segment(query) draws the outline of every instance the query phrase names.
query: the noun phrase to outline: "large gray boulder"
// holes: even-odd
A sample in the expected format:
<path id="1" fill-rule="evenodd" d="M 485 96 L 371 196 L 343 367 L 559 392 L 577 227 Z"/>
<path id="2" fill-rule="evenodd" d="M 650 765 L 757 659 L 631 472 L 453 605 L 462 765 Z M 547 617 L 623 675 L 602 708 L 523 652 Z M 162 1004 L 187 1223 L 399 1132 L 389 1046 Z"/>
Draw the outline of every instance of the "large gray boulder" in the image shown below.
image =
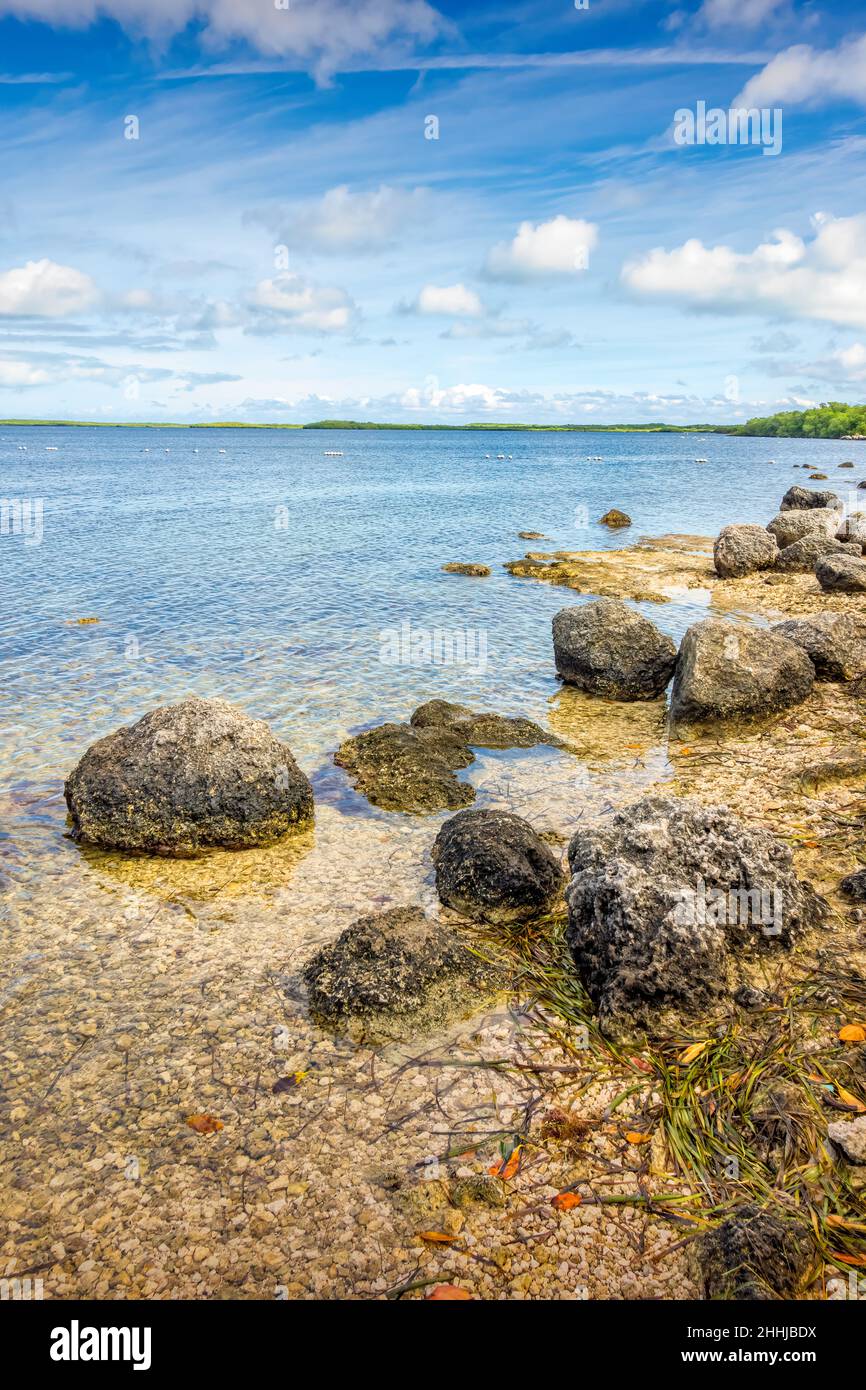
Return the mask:
<path id="1" fill-rule="evenodd" d="M 216 846 L 239 848 L 267 844 L 313 820 L 313 796 L 310 783 L 298 767 L 289 748 L 276 738 L 268 726 L 223 700 L 191 697 L 177 704 L 157 708 L 133 724 L 104 737 L 86 751 L 64 786 L 75 838 L 111 849 L 189 856 Z"/>
<path id="2" fill-rule="evenodd" d="M 764 830 L 747 828 L 723 807 L 708 807 L 674 798 L 649 797 L 617 813 L 607 825 L 576 832 L 567 852 L 572 876 L 567 892 L 568 914 L 567 940 L 581 979 L 598 1008 L 600 1022 L 615 1031 L 638 1026 L 664 1025 L 666 1010 L 685 1016 L 699 1014 L 734 986 L 732 967 L 736 954 L 791 946 L 803 929 L 819 920 L 823 906 L 810 887 L 795 878 L 790 849 Z"/>
<path id="3" fill-rule="evenodd" d="M 791 510 L 778 513 L 768 525 L 766 529 L 775 537 L 778 545 L 781 550 L 808 535 L 817 535 L 832 538 L 839 524 L 839 515 L 837 509 L 827 508 L 814 508 L 803 510 Z"/>
<path id="4" fill-rule="evenodd" d="M 817 564 L 815 572 L 821 588 L 828 592 L 855 593 L 866 593 L 866 560 L 851 555 L 832 555 L 826 557 Z"/>
<path id="5" fill-rule="evenodd" d="M 798 704 L 808 697 L 816 676 L 811 662 L 803 649 L 784 637 L 765 629 L 709 618 L 690 627 L 682 640 L 671 699 L 671 711 L 675 720 L 697 723 L 766 714 Z"/>
<path id="6" fill-rule="evenodd" d="M 836 540 L 842 542 L 856 542 L 862 547 L 866 542 L 866 511 L 853 511 L 842 522 L 835 534 Z"/>
<path id="7" fill-rule="evenodd" d="M 467 810 L 443 823 L 432 848 L 432 857 L 436 872 L 436 889 L 442 903 L 467 917 L 494 923 L 507 923 L 528 921 L 551 910 L 562 896 L 564 877 L 557 858 L 547 843 L 539 837 L 528 822 L 510 813 L 491 810 Z"/>
<path id="8" fill-rule="evenodd" d="M 778 552 L 777 540 L 764 527 L 744 524 L 726 526 L 721 532 L 714 545 L 714 563 L 717 574 L 722 578 L 741 577 L 754 572 L 770 568 L 774 565 Z"/>
<path id="9" fill-rule="evenodd" d="M 355 1025 L 368 1032 L 392 1034 L 403 1030 L 395 1027 L 396 1019 L 412 1020 L 415 1028 L 440 1021 L 454 1003 L 467 1003 L 474 996 L 489 992 L 502 984 L 500 973 L 464 945 L 453 930 L 428 918 L 419 907 L 399 907 L 362 917 L 341 933 L 337 940 L 317 951 L 302 973 L 309 992 L 310 1012 L 315 1018 L 332 1026 Z"/>
<path id="10" fill-rule="evenodd" d="M 817 679 L 828 681 L 850 681 L 866 675 L 866 614 L 829 612 L 803 618 L 788 620 L 774 625 L 773 632 L 802 647 L 813 664 Z"/>
<path id="11" fill-rule="evenodd" d="M 552 624 L 556 670 L 563 680 L 591 694 L 626 701 L 651 699 L 661 694 L 670 680 L 676 661 L 676 645 L 650 621 L 618 599 L 603 598 L 584 605 L 563 609 L 554 616 Z"/>
<path id="12" fill-rule="evenodd" d="M 818 508 L 829 508 L 839 511 L 843 511 L 843 504 L 840 498 L 830 490 L 809 490 L 795 484 L 785 494 L 780 505 L 780 511 L 803 510 Z"/>
<path id="13" fill-rule="evenodd" d="M 855 542 L 842 542 L 837 539 L 814 535 L 808 535 L 779 551 L 775 564 L 775 570 L 782 572 L 814 572 L 817 564 L 826 556 L 837 554 L 851 554 L 856 556 L 861 553 L 861 546 Z"/>

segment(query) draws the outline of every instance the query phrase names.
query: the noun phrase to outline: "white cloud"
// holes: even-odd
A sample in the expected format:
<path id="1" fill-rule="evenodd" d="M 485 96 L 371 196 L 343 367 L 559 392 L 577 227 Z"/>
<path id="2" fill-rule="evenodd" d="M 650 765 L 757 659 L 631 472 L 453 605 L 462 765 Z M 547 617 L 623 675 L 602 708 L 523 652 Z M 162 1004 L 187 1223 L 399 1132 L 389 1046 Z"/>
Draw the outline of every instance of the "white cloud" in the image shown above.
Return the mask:
<path id="1" fill-rule="evenodd" d="M 28 261 L 25 265 L 0 273 L 0 316 L 20 316 L 59 317 L 85 310 L 93 306 L 100 297 L 97 287 L 88 275 L 71 267 L 60 265 L 47 259 Z"/>
<path id="2" fill-rule="evenodd" d="M 37 386 L 48 383 L 52 379 L 50 374 L 44 369 L 27 362 L 13 359 L 0 360 L 0 387 L 7 388 L 21 388 Z"/>
<path id="3" fill-rule="evenodd" d="M 719 29 L 734 27 L 741 30 L 757 28 L 773 17 L 785 4 L 787 0 L 704 0 L 696 18 L 710 28 Z"/>
<path id="4" fill-rule="evenodd" d="M 462 318 L 476 318 L 484 316 L 486 312 L 485 306 L 476 292 L 468 288 L 462 282 L 448 286 L 438 286 L 430 284 L 423 287 L 410 310 L 422 315 L 444 315 Z"/>
<path id="5" fill-rule="evenodd" d="M 408 190 L 382 185 L 377 190 L 353 192 L 344 184 L 327 191 L 322 198 L 293 208 L 281 208 L 253 211 L 247 218 L 266 225 L 281 242 L 330 254 L 348 252 L 378 252 L 390 246 L 401 231 L 429 214 L 430 196 L 423 188 Z"/>
<path id="6" fill-rule="evenodd" d="M 327 333 L 344 332 L 354 326 L 357 310 L 352 298 L 341 288 L 317 286 L 297 275 L 287 273 L 258 282 L 252 297 L 252 305 L 278 323 L 301 331 Z"/>
<path id="7" fill-rule="evenodd" d="M 732 105 L 737 106 L 756 107 L 805 105 L 810 106 L 828 105 L 839 100 L 866 106 L 866 36 L 860 38 L 843 42 L 836 49 L 818 50 L 807 44 L 795 45 L 779 53 L 762 70 L 749 80 Z"/>
<path id="8" fill-rule="evenodd" d="M 272 0 L 147 0 L 143 5 L 140 0 L 0 0 L 0 14 L 47 22 L 58 27 L 84 28 L 104 16 L 114 19 L 128 31 L 162 41 L 180 33 L 192 22 L 201 24 L 203 44 L 213 49 L 224 49 L 233 41 L 242 40 L 263 55 L 298 57 L 324 77 L 337 70 L 355 55 L 370 55 L 391 41 L 429 41 L 451 26 L 424 0 L 291 0 L 290 8 L 277 8 Z"/>
<path id="9" fill-rule="evenodd" d="M 838 388 L 843 388 L 848 385 L 858 385 L 866 381 L 866 346 L 860 342 L 855 342 L 847 347 L 834 350 L 824 357 L 811 361 L 772 359 L 758 364 L 758 369 L 773 377 L 827 382 Z"/>
<path id="10" fill-rule="evenodd" d="M 587 268 L 590 253 L 597 243 L 598 230 L 596 225 L 580 219 L 572 219 L 561 214 L 548 221 L 537 224 L 525 221 L 520 224 L 517 234 L 511 242 L 498 243 L 489 252 L 484 271 L 491 279 L 522 280 L 548 276 L 571 275 Z"/>
<path id="11" fill-rule="evenodd" d="M 708 247 L 696 238 L 669 252 L 659 247 L 623 266 L 622 281 L 637 295 L 682 303 L 696 309 L 755 314 L 769 312 L 782 317 L 820 320 L 847 327 L 866 327 L 866 216 L 837 219 L 819 213 L 813 220 L 815 233 L 810 243 L 782 228 L 773 233 L 772 239 L 743 254 L 725 245 Z"/>

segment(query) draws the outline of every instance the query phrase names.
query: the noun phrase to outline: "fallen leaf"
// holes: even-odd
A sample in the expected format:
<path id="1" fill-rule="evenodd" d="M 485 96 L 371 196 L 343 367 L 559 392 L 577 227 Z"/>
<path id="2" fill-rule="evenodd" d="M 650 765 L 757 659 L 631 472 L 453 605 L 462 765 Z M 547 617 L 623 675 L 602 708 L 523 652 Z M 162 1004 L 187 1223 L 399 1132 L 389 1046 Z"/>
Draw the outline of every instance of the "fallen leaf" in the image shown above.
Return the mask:
<path id="1" fill-rule="evenodd" d="M 472 1296 L 467 1290 L 452 1284 L 442 1284 L 434 1287 L 427 1297 L 426 1301 L 474 1301 Z"/>
<path id="2" fill-rule="evenodd" d="M 186 1123 L 198 1133 L 203 1134 L 210 1134 L 222 1130 L 224 1126 L 223 1122 L 213 1115 L 205 1114 L 196 1114 L 186 1117 Z"/>
<path id="3" fill-rule="evenodd" d="M 451 1244 L 455 1242 L 457 1236 L 447 1234 L 443 1232 L 430 1230 L 419 1232 L 418 1237 L 423 1240 L 433 1243 L 446 1244 Z"/>
<path id="4" fill-rule="evenodd" d="M 279 1094 L 295 1088 L 301 1084 L 304 1079 L 309 1073 L 305 1071 L 297 1071 L 281 1078 L 272 1086 L 272 1093 Z"/>
<path id="5" fill-rule="evenodd" d="M 518 1144 L 511 1153 L 508 1159 L 499 1164 L 492 1165 L 488 1170 L 491 1175 L 497 1176 L 504 1181 L 508 1181 L 517 1173 L 520 1163 L 520 1158 L 522 1146 Z"/>
<path id="6" fill-rule="evenodd" d="M 866 1254 L 854 1255 L 850 1255 L 835 1253 L 834 1258 L 846 1264 L 861 1267 L 866 1265 Z"/>
<path id="7" fill-rule="evenodd" d="M 628 1131 L 624 1136 L 627 1142 L 634 1145 L 640 1145 L 650 1143 L 652 1139 L 652 1135 L 648 1133 L 636 1131 Z"/>
<path id="8" fill-rule="evenodd" d="M 680 755 L 684 756 L 688 756 L 692 755 L 693 751 L 691 747 L 686 746 L 676 750 Z"/>
<path id="9" fill-rule="evenodd" d="M 866 1027 L 860 1024 L 849 1024 L 844 1026 L 839 1030 L 838 1035 L 840 1041 L 847 1042 L 857 1043 L 866 1041 Z"/>
<path id="10" fill-rule="evenodd" d="M 684 1065 L 688 1065 L 699 1057 L 704 1051 L 709 1044 L 708 1040 L 694 1043 L 682 1051 L 676 1059 L 679 1064 Z"/>
<path id="11" fill-rule="evenodd" d="M 834 1214 L 826 1217 L 826 1224 L 832 1228 L 861 1231 L 866 1231 L 866 1223 L 850 1220 Z"/>
<path id="12" fill-rule="evenodd" d="M 652 1065 L 643 1059 L 637 1056 L 631 1056 L 629 1060 L 633 1066 L 642 1071 L 647 1073 L 652 1071 Z"/>
<path id="13" fill-rule="evenodd" d="M 850 1092 L 846 1090 L 837 1082 L 836 1087 L 837 1093 L 839 1097 L 845 1104 L 850 1106 L 861 1112 L 866 1112 L 866 1105 Z"/>
<path id="14" fill-rule="evenodd" d="M 575 1192 L 569 1191 L 563 1191 L 554 1196 L 551 1200 L 551 1205 L 556 1209 L 560 1211 L 567 1211 L 579 1205 L 582 1201 L 581 1195 Z"/>

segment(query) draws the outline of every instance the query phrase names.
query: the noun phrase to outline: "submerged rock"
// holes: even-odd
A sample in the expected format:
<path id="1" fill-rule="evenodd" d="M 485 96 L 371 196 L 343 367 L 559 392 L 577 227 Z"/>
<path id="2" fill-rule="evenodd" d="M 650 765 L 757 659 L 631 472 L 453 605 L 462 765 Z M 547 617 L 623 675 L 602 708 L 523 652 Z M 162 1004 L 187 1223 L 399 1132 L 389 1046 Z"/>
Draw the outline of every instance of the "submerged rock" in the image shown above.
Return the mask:
<path id="1" fill-rule="evenodd" d="M 182 856 L 194 855 L 211 847 L 240 848 L 265 845 L 312 821 L 314 793 L 287 745 L 279 742 L 265 722 L 256 720 L 224 700 L 191 697 L 177 704 L 158 708 L 95 743 L 85 753 L 64 786 L 75 838 L 108 848 Z"/>
<path id="2" fill-rule="evenodd" d="M 866 675 L 866 616 L 853 613 L 823 613 L 810 617 L 789 620 L 774 625 L 772 631 L 802 647 L 813 664 L 817 679 L 831 681 L 850 681 Z"/>
<path id="3" fill-rule="evenodd" d="M 347 739 L 334 756 L 335 763 L 347 770 L 355 786 L 372 804 L 391 810 L 422 814 L 443 810 L 455 810 L 473 802 L 476 789 L 456 777 L 455 772 L 475 761 L 471 746 L 497 749 L 533 747 L 545 743 L 559 743 L 530 720 L 477 711 L 436 699 L 416 709 L 409 724 L 386 723 Z"/>
<path id="4" fill-rule="evenodd" d="M 661 694 L 670 680 L 676 661 L 676 648 L 671 638 L 660 632 L 654 624 L 618 599 L 603 598 L 582 606 L 564 609 L 554 616 L 552 624 L 556 670 L 565 681 L 591 694 L 623 700 L 652 699 Z"/>
<path id="5" fill-rule="evenodd" d="M 717 574 L 722 578 L 739 577 L 772 567 L 778 554 L 776 538 L 768 532 L 766 528 L 755 525 L 731 525 L 723 528 L 714 545 L 714 562 Z"/>
<path id="6" fill-rule="evenodd" d="M 781 550 L 808 535 L 812 534 L 832 538 L 839 524 L 839 513 L 833 508 L 811 508 L 813 509 L 781 511 L 767 526 L 768 532 L 774 536 Z"/>
<path id="7" fill-rule="evenodd" d="M 518 532 L 518 538 L 532 540 L 545 539 L 543 534 L 536 531 L 527 530 Z"/>
<path id="8" fill-rule="evenodd" d="M 780 511 L 801 510 L 819 508 L 831 508 L 838 511 L 843 510 L 843 504 L 836 494 L 828 490 L 809 490 L 795 484 L 785 493 L 780 506 Z"/>
<path id="9" fill-rule="evenodd" d="M 675 798 L 649 797 L 617 813 L 608 825 L 576 832 L 569 847 L 568 943 L 584 986 L 598 1008 L 600 1025 L 620 1029 L 666 1023 L 666 1010 L 685 1016 L 699 1014 L 732 987 L 730 960 L 739 951 L 789 947 L 805 927 L 819 921 L 823 906 L 809 886 L 796 880 L 791 851 L 765 831 L 747 828 L 723 807 L 708 807 Z"/>
<path id="10" fill-rule="evenodd" d="M 631 526 L 632 522 L 631 518 L 624 512 L 615 508 L 611 508 L 605 515 L 600 518 L 600 524 L 604 524 L 610 528 L 615 529 L 623 528 Z"/>
<path id="11" fill-rule="evenodd" d="M 367 1032 L 395 1034 L 394 1019 L 411 1020 L 415 1028 L 437 1023 L 460 1007 L 474 1004 L 503 985 L 503 977 L 497 969 L 466 948 L 453 930 L 429 919 L 419 907 L 399 907 L 360 918 L 329 945 L 319 950 L 304 968 L 303 977 L 308 989 L 311 1015 L 332 1026 L 361 1024 Z"/>
<path id="12" fill-rule="evenodd" d="M 802 648 L 774 632 L 710 617 L 690 627 L 682 640 L 671 699 L 671 711 L 675 719 L 695 723 L 765 714 L 800 703 L 810 694 L 815 678 L 814 668 Z"/>
<path id="13" fill-rule="evenodd" d="M 861 546 L 855 542 L 841 542 L 837 539 L 810 535 L 799 540 L 779 551 L 775 564 L 776 571 L 799 572 L 813 572 L 821 559 L 834 554 L 849 554 L 857 556 L 861 553 Z"/>
<path id="14" fill-rule="evenodd" d="M 463 811 L 444 823 L 431 850 L 436 873 L 436 889 L 442 903 L 467 917 L 494 923 L 524 922 L 550 911 L 561 897 L 564 884 L 564 876 L 555 854 L 524 819 L 510 813 L 488 810 Z"/>
<path id="15" fill-rule="evenodd" d="M 442 565 L 443 572 L 471 577 L 488 577 L 491 572 L 490 567 L 481 563 L 463 562 L 450 562 Z"/>
<path id="16" fill-rule="evenodd" d="M 839 885 L 840 891 L 849 897 L 857 901 L 866 902 L 866 868 L 862 868 L 846 876 Z"/>
<path id="17" fill-rule="evenodd" d="M 866 1165 L 866 1114 L 855 1118 L 835 1121 L 828 1126 L 828 1137 L 839 1150 L 847 1161 L 857 1166 Z"/>
<path id="18" fill-rule="evenodd" d="M 804 1226 L 796 1218 L 782 1217 L 755 1204 L 749 1204 L 742 1207 L 715 1229 L 702 1235 L 695 1243 L 693 1257 L 705 1298 L 738 1301 L 768 1301 L 794 1298 L 807 1271 L 811 1254 L 811 1242 Z"/>
<path id="19" fill-rule="evenodd" d="M 856 593 L 866 593 L 866 560 L 850 555 L 830 555 L 818 562 L 815 572 L 821 588 L 829 592 Z"/>

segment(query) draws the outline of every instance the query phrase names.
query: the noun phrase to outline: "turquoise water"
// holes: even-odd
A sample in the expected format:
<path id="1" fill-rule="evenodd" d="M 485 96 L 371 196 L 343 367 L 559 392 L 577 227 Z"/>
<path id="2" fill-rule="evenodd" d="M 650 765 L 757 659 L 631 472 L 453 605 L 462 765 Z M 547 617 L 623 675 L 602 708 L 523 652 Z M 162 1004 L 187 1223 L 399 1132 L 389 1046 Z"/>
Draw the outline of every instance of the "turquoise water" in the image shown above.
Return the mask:
<path id="1" fill-rule="evenodd" d="M 542 716 L 556 685 L 551 658 L 550 617 L 576 595 L 504 573 L 502 563 L 532 549 L 587 549 L 630 544 L 638 535 L 677 532 L 714 535 L 728 521 L 767 522 L 789 483 L 806 478 L 793 464 L 818 466 L 840 492 L 855 485 L 866 470 L 834 472 L 861 444 L 686 436 L 285 431 L 7 428 L 0 433 L 0 496 L 42 500 L 42 538 L 36 545 L 21 534 L 0 536 L 3 741 L 0 780 L 20 805 L 63 826 L 59 784 L 86 746 L 107 731 L 189 691 L 225 697 L 271 723 L 316 781 L 320 797 L 339 799 L 346 787 L 330 756 L 345 733 L 388 717 L 404 718 L 420 701 L 438 694 L 501 710 Z M 468 661 L 423 666 L 382 658 L 383 642 L 407 623 L 412 634 L 442 632 L 466 646 Z M 700 610 L 696 601 L 646 607 L 653 619 L 677 637 Z M 439 567 L 450 560 L 483 561 L 494 571 L 486 581 L 444 575 Z M 623 507 L 635 521 L 630 531 L 610 533 L 596 521 L 611 506 Z M 541 530 L 547 541 L 521 542 L 519 530 Z"/>

